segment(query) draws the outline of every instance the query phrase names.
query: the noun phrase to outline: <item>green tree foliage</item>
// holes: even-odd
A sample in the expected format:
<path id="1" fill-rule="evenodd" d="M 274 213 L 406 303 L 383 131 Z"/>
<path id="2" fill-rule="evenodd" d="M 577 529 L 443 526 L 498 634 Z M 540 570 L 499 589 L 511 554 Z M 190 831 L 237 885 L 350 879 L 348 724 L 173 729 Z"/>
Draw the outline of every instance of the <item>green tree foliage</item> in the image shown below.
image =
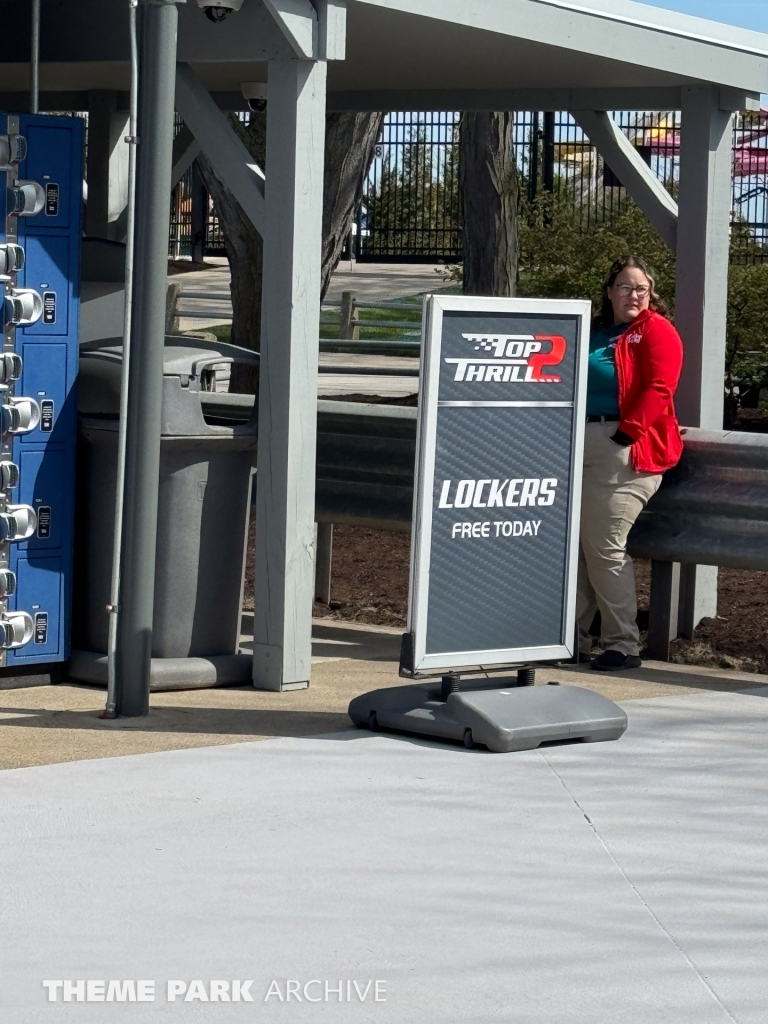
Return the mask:
<path id="1" fill-rule="evenodd" d="M 727 346 L 725 374 L 726 392 L 729 397 L 742 393 L 747 387 L 768 387 L 768 264 L 735 264 L 730 267 Z"/>
<path id="2" fill-rule="evenodd" d="M 610 223 L 588 226 L 584 224 L 583 215 L 574 205 L 571 197 L 556 194 L 542 193 L 531 203 L 524 199 L 520 217 L 520 275 L 518 293 L 529 297 L 588 298 L 598 307 L 601 300 L 602 286 L 614 261 L 628 254 L 637 254 L 646 259 L 653 269 L 659 293 L 673 309 L 676 260 L 674 255 L 635 204 L 630 201 L 623 204 L 617 217 Z"/>

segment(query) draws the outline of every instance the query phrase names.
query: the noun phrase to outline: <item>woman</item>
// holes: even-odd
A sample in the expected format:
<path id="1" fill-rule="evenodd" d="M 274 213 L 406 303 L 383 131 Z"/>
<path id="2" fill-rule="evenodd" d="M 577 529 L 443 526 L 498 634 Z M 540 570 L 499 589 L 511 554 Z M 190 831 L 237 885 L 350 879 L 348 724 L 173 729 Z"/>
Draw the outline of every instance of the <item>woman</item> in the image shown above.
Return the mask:
<path id="1" fill-rule="evenodd" d="M 616 671 L 640 667 L 637 604 L 633 563 L 626 550 L 629 533 L 641 510 L 660 486 L 663 472 L 680 461 L 682 442 L 673 402 L 682 367 L 683 351 L 680 336 L 666 317 L 667 309 L 655 290 L 653 276 L 642 258 L 630 257 L 615 262 L 603 290 L 603 310 L 595 317 L 590 345 L 577 606 L 580 660 L 591 660 L 593 670 Z M 592 661 L 590 627 L 597 609 L 601 612 L 603 653 Z"/>

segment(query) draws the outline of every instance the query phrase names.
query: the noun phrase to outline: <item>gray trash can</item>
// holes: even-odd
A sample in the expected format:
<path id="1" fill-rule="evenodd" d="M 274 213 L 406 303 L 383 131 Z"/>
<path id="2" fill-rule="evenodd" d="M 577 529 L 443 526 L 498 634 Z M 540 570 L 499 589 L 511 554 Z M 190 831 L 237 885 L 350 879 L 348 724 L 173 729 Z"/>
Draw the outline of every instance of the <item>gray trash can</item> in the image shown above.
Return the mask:
<path id="1" fill-rule="evenodd" d="M 213 394 L 217 367 L 239 361 L 256 362 L 259 354 L 224 343 L 167 337 L 164 364 L 157 558 L 154 606 L 151 686 L 154 691 L 250 682 L 252 656 L 238 653 L 245 553 L 251 486 L 256 464 L 257 426 L 255 414 L 233 416 L 228 404 L 239 407 L 235 396 Z M 78 462 L 72 650 L 68 677 L 94 683 L 106 683 L 108 618 L 114 524 L 120 376 L 122 349 L 119 339 L 83 344 L 80 352 Z"/>

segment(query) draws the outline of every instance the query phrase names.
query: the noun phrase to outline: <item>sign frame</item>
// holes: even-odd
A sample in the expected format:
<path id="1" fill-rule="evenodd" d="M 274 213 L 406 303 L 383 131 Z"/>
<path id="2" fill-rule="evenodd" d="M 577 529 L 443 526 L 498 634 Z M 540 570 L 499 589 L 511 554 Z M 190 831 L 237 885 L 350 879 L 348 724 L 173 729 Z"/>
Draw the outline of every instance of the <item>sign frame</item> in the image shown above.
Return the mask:
<path id="1" fill-rule="evenodd" d="M 425 295 L 422 332 L 422 352 L 417 429 L 408 615 L 408 628 L 412 645 L 412 665 L 401 665 L 401 675 L 436 675 L 445 670 L 487 668 L 573 658 L 576 640 L 575 604 L 578 563 L 583 450 L 586 419 L 587 376 L 592 307 L 590 301 Z M 578 321 L 574 402 L 503 402 L 505 407 L 573 407 L 574 411 L 570 465 L 570 519 L 567 530 L 565 604 L 560 644 L 550 646 L 450 652 L 426 654 L 437 429 L 443 326 L 443 313 L 448 312 L 499 313 L 570 316 Z"/>

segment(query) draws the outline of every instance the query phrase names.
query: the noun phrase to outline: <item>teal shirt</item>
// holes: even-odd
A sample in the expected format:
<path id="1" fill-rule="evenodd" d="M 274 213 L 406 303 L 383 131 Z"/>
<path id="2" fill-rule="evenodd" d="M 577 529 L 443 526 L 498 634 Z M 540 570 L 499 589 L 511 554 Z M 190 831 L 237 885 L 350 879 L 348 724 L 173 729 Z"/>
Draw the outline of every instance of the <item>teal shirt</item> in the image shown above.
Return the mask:
<path id="1" fill-rule="evenodd" d="M 615 342 L 629 325 L 614 325 L 608 328 L 593 328 L 590 340 L 587 393 L 587 415 L 617 416 L 619 412 L 618 401 L 618 383 L 615 364 Z"/>

